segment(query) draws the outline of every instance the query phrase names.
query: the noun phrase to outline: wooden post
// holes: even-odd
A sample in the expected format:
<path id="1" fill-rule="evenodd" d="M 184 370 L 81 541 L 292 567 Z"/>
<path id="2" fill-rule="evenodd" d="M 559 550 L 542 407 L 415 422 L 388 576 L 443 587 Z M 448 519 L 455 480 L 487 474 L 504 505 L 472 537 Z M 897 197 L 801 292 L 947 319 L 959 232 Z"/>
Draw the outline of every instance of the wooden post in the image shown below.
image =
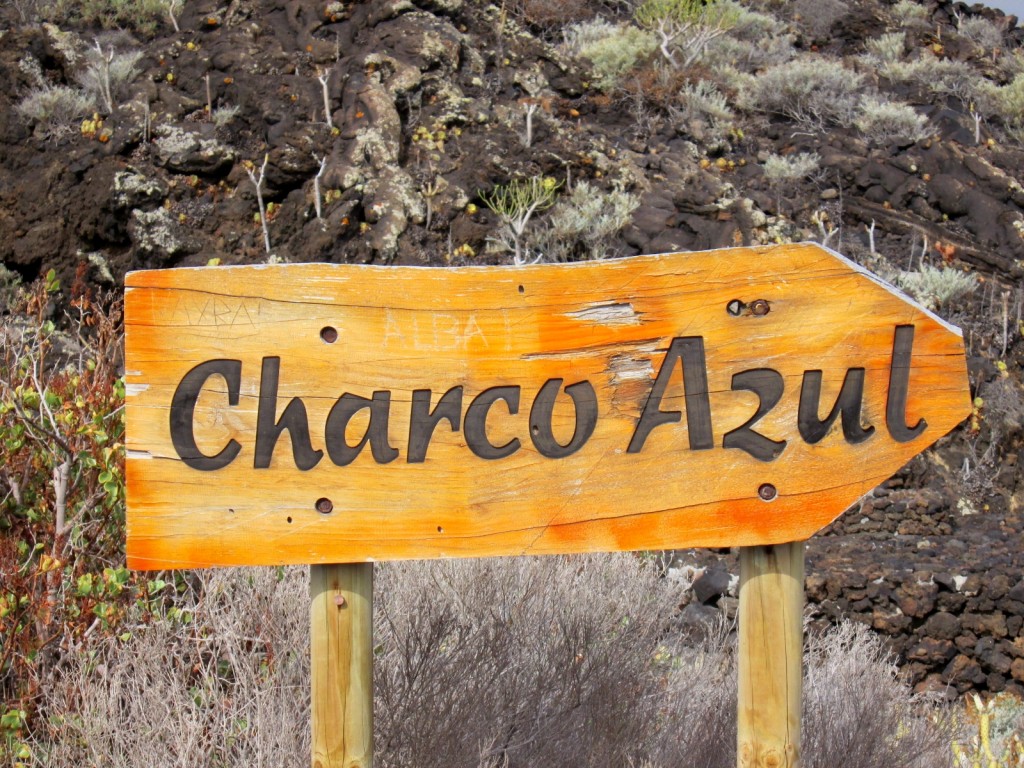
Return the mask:
<path id="1" fill-rule="evenodd" d="M 802 630 L 804 593 L 804 541 L 779 545 L 744 547 L 740 551 L 738 723 L 737 762 L 739 768 L 799 768 L 801 761 Z"/>
<path id="2" fill-rule="evenodd" d="M 373 681 L 372 677 L 373 563 L 311 565 L 311 678 L 312 768 L 373 768 Z"/>

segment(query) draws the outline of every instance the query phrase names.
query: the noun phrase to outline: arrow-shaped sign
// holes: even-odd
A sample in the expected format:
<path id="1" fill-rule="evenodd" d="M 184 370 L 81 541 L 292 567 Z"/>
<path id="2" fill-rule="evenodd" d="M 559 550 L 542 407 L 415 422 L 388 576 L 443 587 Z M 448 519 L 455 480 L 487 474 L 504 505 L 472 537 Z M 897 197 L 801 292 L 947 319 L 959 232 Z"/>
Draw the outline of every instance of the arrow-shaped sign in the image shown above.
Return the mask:
<path id="1" fill-rule="evenodd" d="M 815 244 L 663 255 L 566 265 L 438 269 L 310 264 L 165 270 L 131 273 L 127 280 L 128 555 L 130 567 L 151 569 L 236 564 L 321 563 L 388 559 L 770 544 L 807 538 L 964 419 L 971 411 L 962 335 L 956 329 L 846 259 Z"/>

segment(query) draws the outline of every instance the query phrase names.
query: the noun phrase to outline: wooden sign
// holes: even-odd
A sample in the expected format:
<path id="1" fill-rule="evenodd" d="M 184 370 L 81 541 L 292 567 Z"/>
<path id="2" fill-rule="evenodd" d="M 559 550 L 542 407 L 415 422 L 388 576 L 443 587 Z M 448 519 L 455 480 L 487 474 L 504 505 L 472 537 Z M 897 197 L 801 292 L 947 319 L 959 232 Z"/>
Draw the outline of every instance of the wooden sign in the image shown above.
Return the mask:
<path id="1" fill-rule="evenodd" d="M 331 563 L 397 559 L 770 544 L 806 539 L 966 417 L 971 409 L 961 333 L 846 259 L 815 244 L 663 255 L 566 265 L 446 269 L 311 264 L 163 270 L 131 273 L 127 279 L 128 566 L 149 569 L 239 564 Z"/>

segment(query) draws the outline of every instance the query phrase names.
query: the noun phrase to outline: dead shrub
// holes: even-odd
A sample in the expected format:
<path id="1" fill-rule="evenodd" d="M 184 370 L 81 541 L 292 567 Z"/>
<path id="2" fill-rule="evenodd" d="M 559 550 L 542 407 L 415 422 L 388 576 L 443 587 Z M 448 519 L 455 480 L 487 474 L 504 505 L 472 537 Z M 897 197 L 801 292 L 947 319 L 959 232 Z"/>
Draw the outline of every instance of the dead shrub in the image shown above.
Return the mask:
<path id="1" fill-rule="evenodd" d="M 929 700 L 912 696 L 901 678 L 893 656 L 884 646 L 882 640 L 861 624 L 847 623 L 808 640 L 805 656 L 803 744 L 806 768 L 935 768 L 952 765 L 951 734 L 948 717 Z"/>
<path id="2" fill-rule="evenodd" d="M 309 745 L 309 620 L 306 569 L 248 568 L 177 574 L 177 604 L 151 625 L 137 626 L 119 637 L 102 636 L 80 652 L 64 658 L 46 691 L 39 711 L 50 733 L 37 733 L 31 745 L 38 766 L 103 766 L 107 768 L 156 768 L 252 766 L 286 766 L 308 764 Z"/>
<path id="3" fill-rule="evenodd" d="M 631 554 L 400 563 L 377 568 L 375 641 L 377 766 L 447 766 L 454 768 L 549 765 L 726 768 L 735 765 L 736 648 L 727 626 L 712 627 L 702 641 L 681 642 L 671 623 L 680 596 L 677 582 L 660 577 L 652 564 Z M 309 758 L 308 578 L 306 569 L 249 568 L 176 574 L 175 607 L 153 626 L 139 627 L 121 639 L 104 635 L 65 660 L 44 687 L 41 724 L 30 743 L 38 766 L 94 765 L 144 768 L 306 765 Z M 863 627 L 843 626 L 810 640 L 806 661 L 804 752 L 808 768 L 938 767 L 951 765 L 950 732 L 906 689 L 880 642 Z"/>

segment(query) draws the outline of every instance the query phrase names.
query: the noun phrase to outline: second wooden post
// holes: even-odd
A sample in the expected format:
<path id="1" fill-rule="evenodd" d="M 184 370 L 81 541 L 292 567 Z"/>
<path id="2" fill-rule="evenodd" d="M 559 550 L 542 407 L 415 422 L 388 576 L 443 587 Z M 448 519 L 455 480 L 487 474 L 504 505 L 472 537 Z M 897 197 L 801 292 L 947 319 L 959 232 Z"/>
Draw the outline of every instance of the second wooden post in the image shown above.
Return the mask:
<path id="1" fill-rule="evenodd" d="M 373 659 L 372 636 L 373 609 L 373 563 L 311 565 L 311 678 L 312 768 L 373 768 Z"/>
<path id="2" fill-rule="evenodd" d="M 740 550 L 738 722 L 737 765 L 741 768 L 798 768 L 801 764 L 802 634 L 804 594 L 804 541 L 778 545 L 745 547 Z"/>

